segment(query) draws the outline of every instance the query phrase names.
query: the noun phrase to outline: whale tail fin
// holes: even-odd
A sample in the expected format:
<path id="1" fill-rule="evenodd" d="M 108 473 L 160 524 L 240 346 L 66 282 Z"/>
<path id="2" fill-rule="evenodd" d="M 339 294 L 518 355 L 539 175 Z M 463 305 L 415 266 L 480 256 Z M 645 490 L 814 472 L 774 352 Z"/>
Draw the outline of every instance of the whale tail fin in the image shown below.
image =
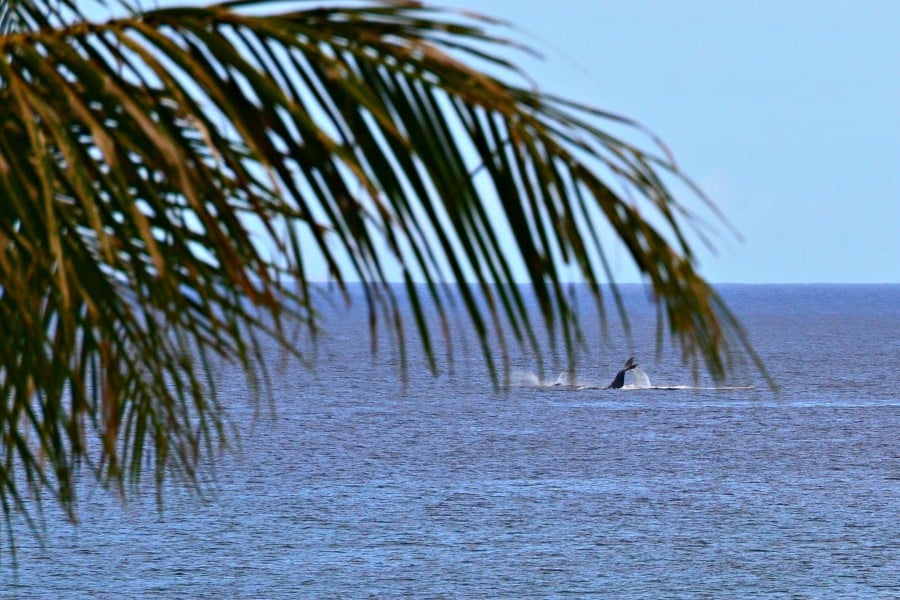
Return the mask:
<path id="1" fill-rule="evenodd" d="M 618 389 L 624 387 L 624 381 L 625 373 L 630 370 L 638 367 L 638 365 L 635 361 L 635 357 L 631 356 L 626 362 L 622 369 L 617 374 L 608 387 L 608 389 Z"/>

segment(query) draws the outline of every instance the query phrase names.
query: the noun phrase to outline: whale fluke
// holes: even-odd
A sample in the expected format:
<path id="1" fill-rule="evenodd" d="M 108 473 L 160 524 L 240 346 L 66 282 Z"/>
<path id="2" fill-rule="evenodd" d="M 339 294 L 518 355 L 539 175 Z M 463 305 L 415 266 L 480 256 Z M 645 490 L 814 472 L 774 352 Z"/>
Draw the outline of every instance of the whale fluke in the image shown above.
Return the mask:
<path id="1" fill-rule="evenodd" d="M 626 362 L 622 369 L 618 372 L 613 381 L 606 387 L 609 389 L 618 389 L 623 387 L 624 383 L 625 373 L 630 370 L 635 368 L 638 366 L 635 362 L 635 357 L 630 357 Z"/>

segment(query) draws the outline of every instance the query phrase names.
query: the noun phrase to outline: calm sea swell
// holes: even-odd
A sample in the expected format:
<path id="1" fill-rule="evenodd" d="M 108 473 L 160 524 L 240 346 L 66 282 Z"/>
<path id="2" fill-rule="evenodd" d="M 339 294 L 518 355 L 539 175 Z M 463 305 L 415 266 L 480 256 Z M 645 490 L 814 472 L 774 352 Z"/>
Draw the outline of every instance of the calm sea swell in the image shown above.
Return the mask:
<path id="1" fill-rule="evenodd" d="M 400 383 L 391 353 L 370 357 L 363 311 L 342 312 L 321 344 L 317 370 L 285 369 L 275 378 L 275 419 L 255 418 L 241 380 L 225 378 L 221 383 L 242 431 L 242 453 L 223 457 L 217 470 L 215 495 L 203 502 L 172 485 L 163 514 L 155 512 L 152 494 L 124 508 L 101 489 L 82 497 L 81 524 L 73 528 L 48 511 L 47 548 L 39 548 L 19 528 L 18 571 L 3 565 L 0 598 L 551 597 L 900 597 L 900 391 L 895 378 L 900 359 L 900 286 L 736 286 L 723 289 L 782 389 L 776 394 L 752 378 L 753 389 L 717 390 L 707 381 L 694 382 L 672 354 L 653 361 L 653 324 L 638 307 L 634 335 L 638 357 L 655 384 L 689 389 L 604 390 L 592 388 L 606 384 L 627 356 L 625 341 L 599 338 L 578 378 L 588 388 L 540 386 L 526 376 L 506 394 L 493 393 L 475 346 L 458 345 L 453 374 L 432 380 L 412 357 L 408 384 Z M 523 358 L 514 368 L 525 373 L 534 367 Z"/>

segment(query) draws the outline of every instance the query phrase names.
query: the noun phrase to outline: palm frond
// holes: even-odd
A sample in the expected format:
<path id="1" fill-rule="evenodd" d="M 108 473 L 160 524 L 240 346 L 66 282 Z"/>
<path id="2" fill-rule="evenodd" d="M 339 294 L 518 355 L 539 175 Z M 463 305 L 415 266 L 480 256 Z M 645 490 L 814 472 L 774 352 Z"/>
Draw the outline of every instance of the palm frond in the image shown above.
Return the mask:
<path id="1" fill-rule="evenodd" d="M 517 75 L 500 50 L 512 46 L 488 32 L 489 21 L 400 2 L 318 7 L 276 14 L 261 0 L 147 11 L 99 22 L 85 21 L 76 4 L 21 0 L 4 4 L 3 19 L 20 24 L 0 36 L 0 395 L 0 488 L 5 514 L 23 507 L 23 497 L 48 490 L 71 512 L 74 473 L 83 468 L 119 488 L 138 484 L 148 459 L 159 483 L 172 469 L 194 482 L 201 460 L 227 439 L 222 407 L 215 393 L 212 354 L 239 362 L 254 382 L 263 363 L 260 336 L 273 336 L 291 351 L 285 324 L 298 321 L 310 336 L 317 335 L 309 268 L 322 263 L 342 290 L 351 279 L 364 281 L 373 327 L 385 319 L 403 349 L 405 331 L 389 274 L 399 269 L 432 370 L 438 369 L 422 306 L 434 301 L 448 331 L 442 281 L 472 282 L 457 288 L 496 383 L 495 358 L 508 358 L 507 337 L 543 356 L 522 292 L 511 284 L 520 269 L 531 283 L 544 323 L 572 357 L 582 338 L 578 314 L 565 291 L 563 268 L 574 268 L 603 307 L 602 283 L 612 278 L 606 257 L 611 246 L 623 242 L 660 302 L 662 322 L 692 361 L 703 360 L 711 375 L 724 377 L 737 350 L 756 359 L 737 321 L 695 270 L 689 240 L 690 214 L 665 183 L 683 177 L 663 146 L 643 148 L 607 133 L 606 125 L 639 127 L 629 120 L 521 87 L 468 65 L 476 63 Z M 620 240 L 599 235 L 605 221 Z M 624 186 L 635 199 L 612 190 Z"/>

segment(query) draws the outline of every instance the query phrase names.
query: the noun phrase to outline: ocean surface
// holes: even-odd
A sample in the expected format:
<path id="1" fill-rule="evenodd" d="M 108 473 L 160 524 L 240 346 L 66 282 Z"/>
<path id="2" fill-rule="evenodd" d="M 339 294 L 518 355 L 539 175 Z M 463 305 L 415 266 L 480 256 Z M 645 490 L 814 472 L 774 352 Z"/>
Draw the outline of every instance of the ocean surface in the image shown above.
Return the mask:
<path id="1" fill-rule="evenodd" d="M 560 366 L 550 362 L 542 374 L 527 353 L 513 353 L 511 389 L 494 391 L 476 342 L 457 335 L 452 366 L 434 379 L 413 344 L 407 359 L 406 382 L 388 339 L 371 355 L 366 312 L 361 305 L 329 307 L 313 371 L 289 362 L 273 349 L 273 403 L 254 404 L 241 376 L 225 368 L 219 385 L 240 435 L 240 452 L 222 456 L 205 500 L 167 483 L 164 510 L 158 513 L 152 491 L 126 505 L 90 481 L 83 484 L 77 527 L 64 521 L 53 506 L 46 507 L 46 545 L 40 546 L 22 525 L 16 531 L 18 568 L 12 568 L 6 547 L 0 561 L 0 598 L 504 598 L 551 597 L 670 598 L 899 598 L 900 582 L 900 286 L 721 286 L 779 388 L 773 391 L 754 371 L 739 372 L 722 385 L 694 376 L 667 344 L 656 354 L 654 314 L 639 286 L 624 288 L 632 319 L 632 339 L 623 335 L 612 313 L 607 337 L 586 310 L 587 346 L 578 371 L 558 386 Z M 618 390 L 602 389 L 632 353 L 650 380 Z"/>

